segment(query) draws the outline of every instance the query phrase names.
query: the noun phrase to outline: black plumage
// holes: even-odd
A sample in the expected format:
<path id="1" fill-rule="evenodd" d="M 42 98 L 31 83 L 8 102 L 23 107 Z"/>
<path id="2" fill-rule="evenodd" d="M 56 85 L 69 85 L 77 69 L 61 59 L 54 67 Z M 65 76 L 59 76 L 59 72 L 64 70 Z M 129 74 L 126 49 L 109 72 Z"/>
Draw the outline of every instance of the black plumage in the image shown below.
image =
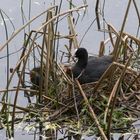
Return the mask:
<path id="1" fill-rule="evenodd" d="M 99 80 L 99 79 L 109 66 L 112 62 L 112 56 L 93 57 L 88 57 L 88 53 L 86 49 L 84 48 L 78 48 L 76 52 L 75 51 L 75 56 L 78 60 L 72 68 L 73 77 L 78 79 L 81 84 L 87 83 L 94 82 L 98 80 Z"/>
<path id="2" fill-rule="evenodd" d="M 42 78 L 41 76 L 41 67 L 35 67 L 37 68 L 33 68 L 30 73 L 30 79 L 34 87 L 38 87 L 38 89 L 40 85 L 41 87 L 41 83 L 43 85 L 44 74 Z"/>

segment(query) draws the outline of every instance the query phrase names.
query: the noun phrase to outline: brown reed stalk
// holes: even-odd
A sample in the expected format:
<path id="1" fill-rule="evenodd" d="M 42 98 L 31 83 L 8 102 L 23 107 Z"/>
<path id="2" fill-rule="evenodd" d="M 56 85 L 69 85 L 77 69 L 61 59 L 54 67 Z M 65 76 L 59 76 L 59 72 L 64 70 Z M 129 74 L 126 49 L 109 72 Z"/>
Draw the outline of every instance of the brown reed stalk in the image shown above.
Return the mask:
<path id="1" fill-rule="evenodd" d="M 115 44 L 113 40 L 112 34 L 113 32 L 116 36 L 117 38 L 119 36 L 118 32 L 116 30 L 111 24 L 107 24 L 108 29 L 109 33 L 110 40 L 113 48 L 115 48 Z"/>
<path id="2" fill-rule="evenodd" d="M 99 31 L 101 29 L 100 24 L 99 13 L 98 8 L 99 10 L 99 4 L 100 0 L 96 0 L 95 13 L 96 13 L 97 25 Z"/>
<path id="3" fill-rule="evenodd" d="M 108 120 L 107 133 L 107 138 L 110 139 L 111 126 L 112 118 L 113 113 L 116 101 L 117 96 L 120 89 L 120 86 L 122 82 L 126 72 L 128 66 L 131 60 L 132 56 L 132 53 L 127 61 L 125 66 L 118 80 L 115 85 L 115 89 L 114 87 L 111 95 L 112 99 L 111 98 L 112 102 L 110 112 Z M 110 104 L 109 105 L 110 107 Z"/>
<path id="4" fill-rule="evenodd" d="M 101 41 L 100 43 L 99 56 L 100 57 L 104 55 L 105 49 L 105 45 L 104 41 Z"/>
<path id="5" fill-rule="evenodd" d="M 2 51 L 6 46 L 15 36 L 19 34 L 19 32 L 21 32 L 24 28 L 25 30 L 25 26 L 26 27 L 30 24 L 35 20 L 46 13 L 50 10 L 56 8 L 56 6 L 53 6 L 49 8 L 41 13 L 34 17 L 28 22 L 19 29 L 15 31 L 9 39 L 0 47 L 0 51 Z"/>
<path id="6" fill-rule="evenodd" d="M 67 14 L 72 12 L 80 10 L 80 9 L 85 7 L 88 5 L 83 5 L 85 6 L 80 6 L 70 10 L 66 11 L 64 11 L 64 12 L 57 15 L 53 17 L 48 21 L 41 26 L 37 31 L 33 38 L 33 42 L 32 42 L 25 58 L 23 67 L 21 71 L 21 76 L 22 78 L 23 74 L 27 61 L 31 51 L 33 47 L 33 45 L 38 33 L 39 32 L 46 26 L 59 17 Z M 21 83 L 21 79 L 20 77 L 17 85 L 17 89 L 15 95 L 14 102 L 14 106 L 16 106 L 18 95 L 19 91 L 19 87 Z M 13 107 L 12 122 L 11 128 L 12 130 L 12 135 L 14 138 L 14 125 L 15 111 L 16 109 L 17 108 Z M 2 49 L 3 49 L 5 44 L 7 44 L 10 40 L 11 42 L 12 37 L 3 45 Z M 17 34 L 16 32 L 15 36 Z"/>
<path id="7" fill-rule="evenodd" d="M 80 92 L 82 95 L 86 104 L 87 104 L 89 110 L 91 115 L 97 126 L 101 135 L 104 140 L 108 140 L 102 128 L 101 127 L 99 122 L 94 111 L 89 102 L 80 84 L 78 80 L 75 79 L 76 82 L 80 91 Z"/>
<path id="8" fill-rule="evenodd" d="M 113 63 L 112 63 L 103 74 L 98 81 L 94 88 L 94 92 L 96 92 L 104 78 L 108 76 L 106 75 L 112 75 L 110 74 L 115 68 Z"/>
<path id="9" fill-rule="evenodd" d="M 45 71 L 46 72 L 43 70 L 47 68 L 46 67 L 44 63 L 44 58 L 45 60 L 46 61 L 47 61 L 46 58 L 47 60 L 48 56 L 47 57 L 48 54 L 46 50 L 47 46 L 47 35 L 49 35 L 45 33 L 47 33 L 47 26 L 44 26 L 42 34 L 43 34 L 42 45 L 41 49 L 40 47 L 41 51 L 41 57 L 40 55 L 41 59 L 40 70 L 41 68 L 40 72 L 41 70 L 40 76 L 43 77 L 43 73 L 45 73 L 47 72 L 46 71 L 46 69 Z M 46 80 L 44 80 L 43 79 L 42 77 L 40 83 L 41 86 L 39 88 L 39 99 L 38 100 L 40 104 L 42 101 L 42 93 L 43 95 L 42 89 L 43 91 L 43 85 L 45 87 L 46 84 Z M 49 21 L 48 20 L 48 14 L 47 12 L 47 17 L 45 22 Z M 45 79 L 46 79 L 46 75 L 46 74 L 45 74 L 44 78 L 45 77 L 44 79 Z M 45 53 L 46 55 L 46 56 L 44 55 Z M 46 88 L 45 89 L 46 91 Z"/>
<path id="10" fill-rule="evenodd" d="M 104 124 L 106 124 L 108 112 L 109 112 L 109 108 L 111 104 L 111 102 L 113 98 L 114 97 L 118 87 L 119 81 L 119 79 L 118 79 L 115 84 L 110 95 L 107 105 L 105 110 L 104 117 Z"/>
<path id="11" fill-rule="evenodd" d="M 128 66 L 127 71 L 132 73 L 137 76 L 138 72 L 133 69 L 129 67 Z M 117 66 L 115 67 L 119 67 L 124 69 L 125 67 L 125 65 L 115 62 L 112 63 L 115 65 Z"/>
<path id="12" fill-rule="evenodd" d="M 14 107 L 21 110 L 25 112 L 31 113 L 35 115 L 37 115 L 38 112 L 36 110 L 28 108 L 25 108 L 17 105 L 15 106 L 12 104 L 6 102 L 0 101 L 1 104 L 6 105 L 13 107 Z"/>
<path id="13" fill-rule="evenodd" d="M 48 94 L 48 90 L 49 86 L 48 88 L 49 79 L 50 71 L 53 67 L 52 66 L 54 59 L 53 61 L 54 49 L 53 44 L 54 32 L 53 25 L 53 21 L 51 22 L 47 25 L 48 36 L 46 36 L 46 42 L 47 40 L 46 44 L 47 42 L 46 46 L 47 54 L 46 63 L 45 67 L 46 65 L 45 74 L 45 87 L 46 95 Z M 48 20 L 52 19 L 52 13 L 50 10 L 48 13 Z"/>
<path id="14" fill-rule="evenodd" d="M 68 18 L 68 24 L 70 28 L 70 32 L 73 36 L 73 43 L 74 49 L 75 49 L 79 48 L 78 41 L 76 37 L 76 33 L 74 27 L 74 26 L 71 15 L 69 13 Z"/>
<path id="15" fill-rule="evenodd" d="M 9 77 L 9 68 L 10 70 L 9 65 L 10 67 L 9 61 L 10 63 L 9 54 L 9 44 L 7 44 L 7 53 L 6 51 L 7 55 L 7 80 L 6 78 L 7 82 L 7 86 L 8 85 Z M 8 31 L 6 22 L 4 18 L 3 12 L 0 10 L 0 13 L 2 20 L 4 24 L 5 32 L 5 37 L 7 41 L 8 39 Z M 8 106 L 7 105 L 3 105 L 5 106 L 5 111 L 6 121 L 8 121 L 8 115 L 7 110 L 8 112 Z M 6 126 L 7 128 L 7 133 L 10 139 L 11 136 L 10 133 L 10 128 L 8 124 L 8 122 Z M 6 93 L 5 91 L 6 95 L 5 101 L 7 102 L 8 100 L 8 87 L 6 87 L 7 89 Z"/>
<path id="16" fill-rule="evenodd" d="M 116 29 L 111 24 L 108 24 L 109 37 L 110 37 L 110 40 L 114 49 L 113 52 L 112 52 L 113 56 L 115 56 L 117 52 L 116 50 L 118 48 L 118 46 L 115 46 L 114 42 L 113 41 L 112 33 L 116 35 L 117 39 L 120 37 L 120 33 L 117 32 Z M 121 42 L 125 44 L 127 49 L 129 49 L 131 52 L 133 51 L 132 48 L 126 42 L 127 41 L 127 34 L 124 34 L 124 32 L 122 33 Z M 117 47 L 117 48 L 116 47 Z M 117 60 L 117 59 L 116 59 Z"/>
<path id="17" fill-rule="evenodd" d="M 69 108 L 69 107 L 61 102 L 58 101 L 49 97 L 45 95 L 41 95 L 47 100 L 49 100 L 53 102 L 57 103 L 61 105 Z"/>
<path id="18" fill-rule="evenodd" d="M 9 86 L 15 73 L 17 70 L 17 69 L 24 59 L 25 59 L 26 55 L 21 59 L 20 60 L 17 64 L 11 75 L 7 84 L 8 89 L 9 87 Z M 2 102 L 4 100 L 6 93 L 5 91 L 2 97 Z"/>
<path id="19" fill-rule="evenodd" d="M 121 28 L 119 37 L 117 39 L 115 44 L 114 53 L 114 60 L 116 61 L 117 60 L 121 49 L 120 45 L 121 41 L 121 37 L 122 37 L 125 25 L 128 14 L 132 0 L 129 0 L 125 14 Z"/>
<path id="20" fill-rule="evenodd" d="M 126 87 L 125 93 L 127 93 L 127 92 L 132 86 L 140 77 L 140 73 L 137 77 L 136 75 L 136 78 L 131 82 L 127 88 Z"/>
<path id="21" fill-rule="evenodd" d="M 140 24 L 140 15 L 139 10 L 137 4 L 135 0 L 133 0 L 134 7 L 135 7 L 138 18 L 139 22 L 139 26 Z"/>
<path id="22" fill-rule="evenodd" d="M 38 93 L 38 91 L 36 90 L 24 88 L 19 88 L 20 92 L 21 91 L 34 92 Z M 0 93 L 6 92 L 7 90 L 8 89 L 2 89 L 1 88 Z M 11 88 L 9 89 L 8 90 L 9 91 L 16 91 L 16 88 Z"/>
<path id="23" fill-rule="evenodd" d="M 139 48 L 140 44 L 140 40 L 137 38 L 128 33 L 124 32 L 123 31 L 123 35 L 129 36 L 127 37 L 131 39 L 134 41 L 135 41 L 135 42 L 138 46 Z"/>
<path id="24" fill-rule="evenodd" d="M 72 84 L 72 82 L 70 78 L 68 77 L 63 68 L 64 67 L 58 64 L 57 65 L 58 69 L 59 69 L 63 76 L 66 80 L 68 84 Z"/>

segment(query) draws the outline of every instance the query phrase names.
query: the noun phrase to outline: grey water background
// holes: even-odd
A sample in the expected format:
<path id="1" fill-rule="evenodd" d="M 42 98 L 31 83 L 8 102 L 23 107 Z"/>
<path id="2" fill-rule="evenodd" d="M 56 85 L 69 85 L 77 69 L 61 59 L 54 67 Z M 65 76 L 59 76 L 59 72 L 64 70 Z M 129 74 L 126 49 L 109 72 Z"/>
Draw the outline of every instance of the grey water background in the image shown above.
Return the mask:
<path id="1" fill-rule="evenodd" d="M 10 22 L 7 17 L 4 17 L 7 25 L 8 30 L 8 34 L 9 38 L 12 35 L 13 31 L 18 29 L 23 25 L 21 9 L 21 0 L 0 0 L 0 9 L 4 11 L 8 16 L 13 23 L 14 25 L 14 29 L 12 26 Z M 121 27 L 123 20 L 124 15 L 127 7 L 128 0 L 106 0 L 105 2 L 104 13 L 105 20 L 112 25 L 119 31 Z M 99 46 L 101 41 L 108 38 L 108 36 L 106 33 L 105 35 L 97 30 L 97 26 L 96 22 L 95 22 L 90 29 L 81 44 L 80 47 L 84 47 L 88 49 L 89 52 L 94 54 L 98 54 Z M 28 22 L 29 12 L 29 2 L 31 2 L 31 11 L 30 18 L 34 17 L 35 16 L 50 7 L 54 2 L 54 0 L 24 0 L 22 5 L 23 7 L 24 15 L 27 19 Z M 78 40 L 80 43 L 80 41 L 88 27 L 89 27 L 91 23 L 95 18 L 95 6 L 96 0 L 87 0 L 88 8 L 87 12 L 85 16 L 76 26 L 76 31 L 78 35 Z M 15 52 L 17 51 L 19 52 L 12 55 L 10 55 L 10 67 L 14 68 L 17 63 L 17 59 L 18 61 L 20 56 L 21 51 L 18 51 L 22 48 L 23 38 L 24 32 L 20 32 L 22 33 L 9 43 L 9 47 L 10 53 Z M 136 13 L 133 3 L 131 6 L 124 31 L 129 33 L 133 35 L 136 35 L 137 30 L 139 22 Z M 0 52 L 0 89 L 4 89 L 6 86 L 6 73 L 7 73 L 6 69 L 7 65 L 6 64 L 6 60 L 7 58 L 2 56 L 6 56 L 6 48 Z M 4 24 L 1 17 L 0 18 L 0 47 L 6 41 L 5 37 L 5 33 Z M 24 132 L 20 131 L 20 129 L 17 129 L 15 140 L 33 139 L 33 135 L 24 135 Z M 45 18 L 45 16 L 43 16 L 31 24 L 31 30 L 34 29 L 38 29 L 41 25 Z M 68 30 L 65 30 L 67 24 L 63 23 L 62 22 L 59 26 L 59 30 L 64 34 L 68 34 Z M 68 10 L 69 6 L 68 0 L 64 0 L 66 1 L 63 1 L 61 12 L 65 10 Z M 27 101 L 23 100 L 23 95 L 20 95 L 18 99 L 18 104 L 22 106 L 26 105 Z M 73 0 L 73 3 L 77 6 L 83 5 L 83 1 L 81 0 Z M 0 140 L 5 138 L 5 134 L 3 129 L 3 133 L 1 130 L 0 135 Z M 140 11 L 140 1 L 136 0 L 138 7 Z M 61 46 L 58 48 L 62 50 L 65 43 L 62 42 Z M 56 4 L 60 4 L 60 0 L 55 0 Z M 14 80 L 13 85 L 18 81 Z M 28 32 L 27 28 L 25 32 Z M 90 139 L 92 138 L 88 138 L 86 139 Z M 82 11 L 81 14 L 82 16 Z M 12 99 L 12 94 L 11 97 Z"/>

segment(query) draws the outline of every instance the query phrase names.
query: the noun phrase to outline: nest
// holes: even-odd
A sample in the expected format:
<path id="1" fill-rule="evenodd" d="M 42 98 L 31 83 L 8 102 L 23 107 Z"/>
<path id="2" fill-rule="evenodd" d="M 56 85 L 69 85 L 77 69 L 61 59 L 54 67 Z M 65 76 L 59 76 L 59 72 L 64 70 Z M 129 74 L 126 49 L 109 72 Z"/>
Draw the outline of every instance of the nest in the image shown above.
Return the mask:
<path id="1" fill-rule="evenodd" d="M 80 85 L 77 79 L 72 79 L 68 77 L 71 83 L 65 82 L 63 80 L 63 85 L 60 80 L 60 86 L 55 87 L 57 91 L 57 94 L 53 94 L 47 95 L 43 94 L 42 97 L 41 107 L 37 105 L 35 108 L 43 113 L 43 122 L 47 122 L 47 121 L 58 124 L 62 127 L 66 125 L 71 127 L 69 128 L 75 132 L 79 130 L 77 123 L 80 122 L 80 130 L 85 133 L 92 125 L 91 132 L 94 133 L 97 131 L 96 126 L 95 119 L 100 122 L 101 127 L 108 126 L 111 120 L 112 124 L 111 132 L 117 131 L 120 132 L 124 132 L 128 131 L 131 127 L 131 123 L 136 119 L 140 117 L 140 77 L 135 70 L 129 68 L 125 68 L 125 65 L 118 64 L 114 63 L 103 75 L 99 80 L 99 81 L 91 83 Z M 93 111 L 96 118 L 92 118 L 92 112 L 89 108 L 89 105 Z M 117 82 L 123 75 L 122 81 Z M 121 74 L 124 72 L 124 75 Z M 125 69 L 125 73 L 124 70 Z"/>

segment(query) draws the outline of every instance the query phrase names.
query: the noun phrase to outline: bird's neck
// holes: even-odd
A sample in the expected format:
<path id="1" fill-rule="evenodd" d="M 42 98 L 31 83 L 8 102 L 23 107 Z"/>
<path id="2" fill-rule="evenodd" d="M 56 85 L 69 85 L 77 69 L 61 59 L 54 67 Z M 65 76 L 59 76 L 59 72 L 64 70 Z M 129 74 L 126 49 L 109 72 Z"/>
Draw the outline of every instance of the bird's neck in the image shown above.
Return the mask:
<path id="1" fill-rule="evenodd" d="M 76 65 L 82 69 L 85 69 L 87 65 L 88 61 L 88 59 L 82 58 L 84 59 L 79 59 Z"/>

